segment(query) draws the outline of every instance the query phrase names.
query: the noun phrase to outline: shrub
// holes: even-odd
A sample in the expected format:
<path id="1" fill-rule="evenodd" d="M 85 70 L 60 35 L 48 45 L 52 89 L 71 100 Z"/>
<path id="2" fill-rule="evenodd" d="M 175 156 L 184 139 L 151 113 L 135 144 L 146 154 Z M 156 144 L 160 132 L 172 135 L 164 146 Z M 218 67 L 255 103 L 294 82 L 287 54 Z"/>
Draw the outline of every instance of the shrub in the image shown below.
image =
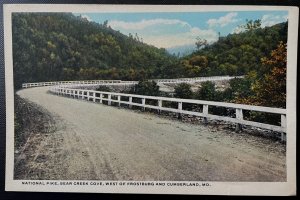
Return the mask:
<path id="1" fill-rule="evenodd" d="M 149 81 L 145 80 L 147 81 L 139 81 L 139 83 L 133 87 L 132 86 L 131 93 L 135 94 L 151 96 L 160 96 L 159 87 L 155 81 Z"/>
<path id="2" fill-rule="evenodd" d="M 212 82 L 208 81 L 201 83 L 201 87 L 196 93 L 196 98 L 200 100 L 202 100 L 215 101 L 216 99 L 217 93 L 215 89 L 215 84 Z"/>
<path id="3" fill-rule="evenodd" d="M 186 83 L 181 83 L 175 87 L 175 93 L 174 97 L 178 98 L 189 99 L 193 98 L 193 93 L 191 89 L 191 85 L 190 85 Z"/>

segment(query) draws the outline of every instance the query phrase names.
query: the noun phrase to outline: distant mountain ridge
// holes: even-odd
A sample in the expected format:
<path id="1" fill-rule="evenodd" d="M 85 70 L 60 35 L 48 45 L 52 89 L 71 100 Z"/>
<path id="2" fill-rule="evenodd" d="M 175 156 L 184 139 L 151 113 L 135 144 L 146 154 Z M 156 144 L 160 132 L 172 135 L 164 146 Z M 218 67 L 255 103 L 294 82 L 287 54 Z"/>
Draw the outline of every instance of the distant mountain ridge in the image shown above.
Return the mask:
<path id="1" fill-rule="evenodd" d="M 166 49 L 169 53 L 175 56 L 180 57 L 186 56 L 194 52 L 195 50 L 196 52 L 195 44 L 190 44 L 186 45 L 178 46 L 167 48 Z"/>

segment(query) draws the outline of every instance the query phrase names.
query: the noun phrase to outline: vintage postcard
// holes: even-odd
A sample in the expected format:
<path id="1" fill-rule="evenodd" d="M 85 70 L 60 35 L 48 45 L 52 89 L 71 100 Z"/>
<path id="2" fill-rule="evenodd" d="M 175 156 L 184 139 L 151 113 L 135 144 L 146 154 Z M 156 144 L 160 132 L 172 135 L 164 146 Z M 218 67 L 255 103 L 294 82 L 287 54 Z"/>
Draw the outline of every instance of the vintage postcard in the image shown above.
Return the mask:
<path id="1" fill-rule="evenodd" d="M 91 193 L 142 193 L 165 194 L 251 195 L 296 195 L 296 90 L 298 15 L 298 8 L 285 6 L 268 6 L 132 5 L 106 5 L 4 4 L 5 63 L 7 144 L 6 149 L 6 191 L 80 192 Z"/>

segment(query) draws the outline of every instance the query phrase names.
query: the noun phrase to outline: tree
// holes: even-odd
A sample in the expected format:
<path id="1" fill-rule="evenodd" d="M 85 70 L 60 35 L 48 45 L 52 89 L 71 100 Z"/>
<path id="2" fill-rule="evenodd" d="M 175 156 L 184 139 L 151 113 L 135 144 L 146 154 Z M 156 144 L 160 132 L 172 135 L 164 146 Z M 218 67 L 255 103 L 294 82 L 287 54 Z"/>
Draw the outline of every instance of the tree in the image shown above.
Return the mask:
<path id="1" fill-rule="evenodd" d="M 104 28 L 105 27 L 108 27 L 108 20 L 105 20 L 103 23 Z"/>
<path id="2" fill-rule="evenodd" d="M 243 28 L 247 31 L 253 30 L 261 27 L 261 21 L 260 19 L 254 20 L 248 20 L 247 18 L 246 23 L 245 25 L 241 25 L 242 29 Z"/>
<path id="3" fill-rule="evenodd" d="M 286 43 L 280 42 L 275 50 L 271 52 L 270 56 L 262 58 L 261 60 L 263 69 L 261 70 L 264 72 L 259 79 L 252 81 L 250 93 L 253 93 L 250 96 L 243 98 L 240 97 L 236 99 L 240 103 L 271 107 L 284 108 L 286 107 L 286 70 L 287 58 Z M 264 113 L 250 112 L 245 118 L 249 120 L 259 121 L 276 125 L 280 125 L 280 116 L 278 115 Z"/>
<path id="4" fill-rule="evenodd" d="M 208 64 L 208 60 L 206 56 L 205 56 L 195 55 L 197 56 L 193 56 L 189 61 L 190 64 L 194 66 L 198 66 L 202 68 L 206 68 Z"/>
<path id="5" fill-rule="evenodd" d="M 185 76 L 190 77 L 201 76 L 199 75 L 204 74 L 207 68 L 208 64 L 208 60 L 206 56 L 196 55 L 187 60 L 182 60 L 182 62 L 181 63 L 184 68 L 183 74 L 184 72 Z"/>
<path id="6" fill-rule="evenodd" d="M 223 97 L 225 101 L 231 101 L 235 103 L 242 103 L 247 104 L 247 99 L 254 95 L 254 93 L 251 88 L 253 83 L 257 80 L 257 74 L 255 71 L 251 71 L 243 78 L 236 78 L 232 79 L 229 81 L 230 85 L 230 87 L 225 90 L 223 94 Z"/>
<path id="7" fill-rule="evenodd" d="M 264 57 L 261 59 L 262 65 L 261 73 L 257 74 L 256 72 L 248 73 L 244 80 L 239 80 L 244 83 L 236 84 L 237 89 L 234 90 L 238 93 L 234 95 L 236 103 L 248 104 L 264 106 L 273 107 L 277 107 L 286 108 L 286 70 L 287 58 L 286 43 L 280 42 L 275 50 L 272 51 L 269 57 Z"/>
<path id="8" fill-rule="evenodd" d="M 63 77 L 62 79 L 65 80 L 73 80 L 74 78 L 75 76 L 76 78 L 76 73 L 73 69 L 67 68 L 63 68 L 62 78 Z"/>
<path id="9" fill-rule="evenodd" d="M 77 75 L 78 75 L 78 77 L 82 80 L 97 79 L 99 75 L 98 72 L 99 71 L 95 68 L 94 67 L 90 68 L 80 68 L 80 69 Z"/>
<path id="10" fill-rule="evenodd" d="M 189 99 L 193 98 L 193 93 L 191 89 L 191 85 L 186 83 L 181 83 L 175 87 L 175 93 L 174 97 L 178 98 Z"/>
<path id="11" fill-rule="evenodd" d="M 201 37 L 197 37 L 196 39 L 197 41 L 195 43 L 197 50 L 199 50 L 203 47 L 206 47 L 208 45 L 208 41 L 205 39 L 199 38 Z"/>
<path id="12" fill-rule="evenodd" d="M 254 98 L 253 98 L 252 102 L 258 105 L 286 108 L 286 78 L 287 56 L 287 47 L 286 43 L 280 42 L 275 50 L 272 51 L 270 56 L 262 58 L 262 62 L 263 66 L 267 72 L 262 79 L 257 81 L 253 86 L 253 90 L 255 94 Z"/>
<path id="13" fill-rule="evenodd" d="M 210 81 L 206 81 L 201 84 L 201 88 L 196 92 L 196 98 L 202 100 L 215 101 L 216 99 L 216 94 L 215 85 L 214 83 Z"/>
<path id="14" fill-rule="evenodd" d="M 134 86 L 131 91 L 132 93 L 142 95 L 155 96 L 159 96 L 159 87 L 155 81 L 150 81 L 144 80 L 146 81 L 139 81 L 139 83 Z"/>
<path id="15" fill-rule="evenodd" d="M 215 83 L 214 83 L 210 81 L 206 81 L 201 84 L 201 88 L 196 92 L 196 98 L 201 100 L 214 101 L 219 101 L 223 102 L 224 100 L 224 92 L 218 91 L 217 91 L 215 87 Z M 231 115 L 231 113 L 230 109 L 225 108 L 221 107 L 211 107 L 210 110 L 213 114 L 220 115 Z"/>

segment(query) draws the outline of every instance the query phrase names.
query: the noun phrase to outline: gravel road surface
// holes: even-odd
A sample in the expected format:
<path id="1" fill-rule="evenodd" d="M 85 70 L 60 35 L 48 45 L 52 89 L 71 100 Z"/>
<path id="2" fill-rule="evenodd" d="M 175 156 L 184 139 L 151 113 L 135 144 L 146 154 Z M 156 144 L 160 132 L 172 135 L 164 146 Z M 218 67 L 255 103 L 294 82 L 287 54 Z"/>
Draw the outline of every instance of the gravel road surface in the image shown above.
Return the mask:
<path id="1" fill-rule="evenodd" d="M 212 131 L 211 127 L 184 123 L 178 120 L 170 120 L 154 115 L 80 100 L 62 97 L 47 93 L 48 87 L 39 87 L 21 90 L 17 92 L 20 97 L 37 104 L 51 113 L 56 123 L 56 132 L 49 134 L 37 134 L 29 142 L 33 143 L 22 158 L 28 158 L 32 167 L 29 171 L 40 170 L 39 176 L 34 178 L 68 180 L 136 180 L 201 181 L 286 181 L 286 166 L 285 145 L 269 139 L 231 132 L 227 130 Z"/>

